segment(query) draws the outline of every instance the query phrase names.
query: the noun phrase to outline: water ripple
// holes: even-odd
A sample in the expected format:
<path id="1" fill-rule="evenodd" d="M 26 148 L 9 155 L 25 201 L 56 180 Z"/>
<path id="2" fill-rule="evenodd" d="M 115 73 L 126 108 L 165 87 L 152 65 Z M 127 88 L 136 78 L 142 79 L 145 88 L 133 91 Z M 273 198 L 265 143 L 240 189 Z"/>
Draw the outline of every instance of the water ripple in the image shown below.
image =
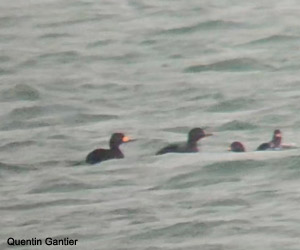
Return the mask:
<path id="1" fill-rule="evenodd" d="M 242 24 L 235 22 L 226 21 L 218 20 L 215 20 L 211 21 L 203 22 L 192 25 L 187 26 L 178 28 L 166 29 L 168 30 L 161 31 L 161 33 L 171 35 L 177 35 L 191 33 L 201 30 L 205 30 L 210 29 L 208 30 L 217 29 L 228 29 L 240 27 L 242 26 Z"/>
<path id="2" fill-rule="evenodd" d="M 248 122 L 240 121 L 236 120 L 232 120 L 234 121 L 227 122 L 221 125 L 218 129 L 219 131 L 236 130 L 252 130 L 257 128 L 258 126 L 252 123 Z"/>
<path id="3" fill-rule="evenodd" d="M 217 62 L 209 64 L 203 64 L 190 66 L 184 69 L 184 72 L 189 73 L 197 73 L 205 71 L 227 71 L 232 72 L 253 71 L 273 71 L 276 69 L 275 68 L 269 65 L 260 62 L 254 59 L 250 58 L 236 58 L 234 59 L 230 59 Z"/>
<path id="4" fill-rule="evenodd" d="M 35 88 L 29 85 L 25 84 L 18 84 L 11 88 L 7 89 L 0 92 L 1 100 L 4 101 L 12 101 L 21 100 L 34 101 L 39 99 L 40 97 L 40 92 Z"/>

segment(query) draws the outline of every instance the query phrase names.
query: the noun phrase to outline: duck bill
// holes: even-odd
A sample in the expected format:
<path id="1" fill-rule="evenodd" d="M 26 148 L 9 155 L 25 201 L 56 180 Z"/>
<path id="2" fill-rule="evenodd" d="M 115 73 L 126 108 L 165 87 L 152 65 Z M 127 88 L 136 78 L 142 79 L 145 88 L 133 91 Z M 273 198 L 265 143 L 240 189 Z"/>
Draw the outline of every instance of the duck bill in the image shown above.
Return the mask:
<path id="1" fill-rule="evenodd" d="M 213 134 L 211 133 L 207 133 L 206 132 L 205 137 L 213 136 Z"/>
<path id="2" fill-rule="evenodd" d="M 130 137 L 124 136 L 122 140 L 124 144 L 125 143 L 132 142 L 132 141 L 136 141 L 136 139 L 131 139 Z"/>
<path id="3" fill-rule="evenodd" d="M 227 151 L 231 152 L 232 151 L 231 147 L 228 147 Z"/>

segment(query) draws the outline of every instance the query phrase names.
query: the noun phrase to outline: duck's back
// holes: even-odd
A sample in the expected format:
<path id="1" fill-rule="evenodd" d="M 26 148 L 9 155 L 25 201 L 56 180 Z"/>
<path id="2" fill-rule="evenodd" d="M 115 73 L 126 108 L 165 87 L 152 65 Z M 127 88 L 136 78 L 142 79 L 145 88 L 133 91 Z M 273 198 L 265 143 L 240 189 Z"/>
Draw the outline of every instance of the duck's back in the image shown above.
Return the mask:
<path id="1" fill-rule="evenodd" d="M 96 149 L 87 155 L 86 159 L 86 163 L 92 164 L 99 163 L 99 162 L 111 159 L 120 158 L 124 158 L 124 155 L 120 152 L 115 152 L 114 150 L 108 149 L 103 149 L 99 148 L 101 149 Z"/>
<path id="2" fill-rule="evenodd" d="M 271 147 L 270 143 L 263 143 L 260 145 L 259 146 L 257 149 L 257 151 L 262 151 L 270 149 Z"/>
<path id="3" fill-rule="evenodd" d="M 159 155 L 169 153 L 187 153 L 198 152 L 198 151 L 197 147 L 192 147 L 190 146 L 185 143 L 181 144 L 172 144 L 165 147 L 159 150 L 156 154 L 157 155 Z"/>
<path id="4" fill-rule="evenodd" d="M 178 152 L 179 148 L 179 145 L 173 144 L 171 145 L 169 145 L 159 150 L 156 154 L 157 155 L 165 154 L 167 153 Z"/>
<path id="5" fill-rule="evenodd" d="M 93 164 L 101 162 L 101 161 L 109 159 L 109 155 L 108 151 L 110 150 L 102 149 L 95 149 L 95 150 L 89 153 L 86 158 L 86 163 Z"/>

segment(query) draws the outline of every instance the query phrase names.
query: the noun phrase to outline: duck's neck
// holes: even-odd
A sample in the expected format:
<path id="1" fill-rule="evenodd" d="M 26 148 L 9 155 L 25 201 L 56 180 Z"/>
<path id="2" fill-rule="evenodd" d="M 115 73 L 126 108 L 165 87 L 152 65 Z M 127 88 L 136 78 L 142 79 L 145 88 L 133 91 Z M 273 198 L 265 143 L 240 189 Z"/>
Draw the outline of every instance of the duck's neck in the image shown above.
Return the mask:
<path id="1" fill-rule="evenodd" d="M 112 142 L 109 143 L 110 149 L 116 150 L 120 150 L 119 147 L 120 146 Z"/>
<path id="2" fill-rule="evenodd" d="M 198 150 L 197 141 L 190 141 L 190 139 L 187 143 L 187 145 L 190 151 L 197 152 Z"/>
<path id="3" fill-rule="evenodd" d="M 281 146 L 281 142 L 282 138 L 280 137 L 276 137 L 274 136 L 271 142 L 272 147 L 276 148 Z"/>
<path id="4" fill-rule="evenodd" d="M 119 146 L 120 145 L 110 144 L 110 150 L 113 152 L 114 158 L 124 158 L 124 156 L 122 152 L 119 147 Z"/>

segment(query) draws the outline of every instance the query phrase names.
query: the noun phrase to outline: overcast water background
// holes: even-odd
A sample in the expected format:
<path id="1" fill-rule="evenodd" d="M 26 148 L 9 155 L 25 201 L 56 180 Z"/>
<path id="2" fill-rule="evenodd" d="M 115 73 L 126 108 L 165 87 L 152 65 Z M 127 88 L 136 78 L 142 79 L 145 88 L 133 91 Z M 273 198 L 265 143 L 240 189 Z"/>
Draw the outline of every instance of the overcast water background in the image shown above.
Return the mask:
<path id="1" fill-rule="evenodd" d="M 282 129 L 284 142 L 300 144 L 300 27 L 299 2 L 295 0 L 275 1 L 247 1 L 227 0 L 223 1 L 109 0 L 54 0 L 10 1 L 0 0 L 0 7 L 0 138 L 0 249 L 13 249 L 6 244 L 7 237 L 19 239 L 55 237 L 79 239 L 76 247 L 23 246 L 16 248 L 21 250 L 30 249 L 200 250 L 299 250 L 300 242 L 300 162 L 299 149 L 270 152 L 253 152 L 259 144 L 270 140 L 274 129 Z M 133 143 L 121 146 L 126 159 L 109 161 L 92 166 L 81 163 L 89 152 L 98 147 L 107 147 L 110 135 L 118 130 L 137 140 Z M 201 140 L 201 152 L 193 154 L 170 154 L 154 157 L 155 152 L 168 143 L 186 140 L 186 133 L 193 127 L 203 127 L 215 135 Z M 235 140 L 244 142 L 248 152 L 239 154 L 227 152 L 228 145 Z"/>

